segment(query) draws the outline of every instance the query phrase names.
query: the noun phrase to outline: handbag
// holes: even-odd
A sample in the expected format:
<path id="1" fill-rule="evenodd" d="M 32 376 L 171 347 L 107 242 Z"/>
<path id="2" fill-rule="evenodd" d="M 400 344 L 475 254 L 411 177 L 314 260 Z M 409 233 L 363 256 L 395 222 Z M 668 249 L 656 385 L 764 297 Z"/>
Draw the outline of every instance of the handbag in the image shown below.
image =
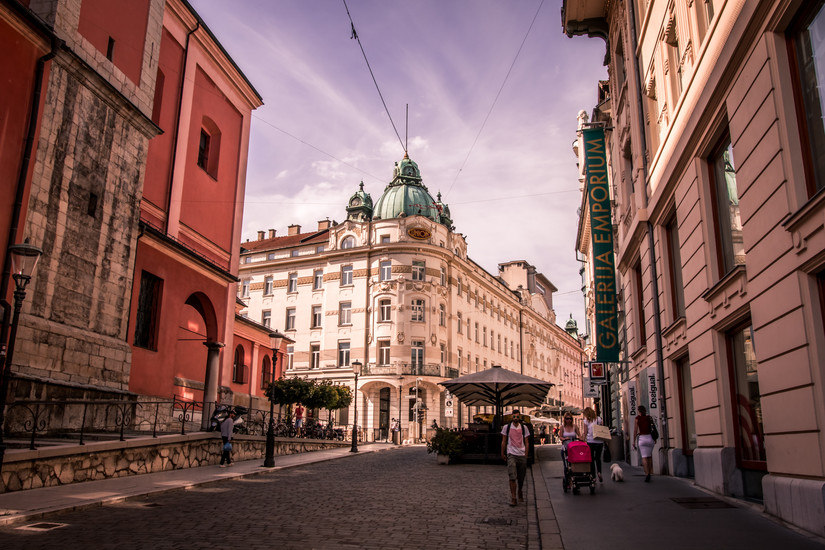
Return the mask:
<path id="1" fill-rule="evenodd" d="M 609 427 L 602 425 L 593 425 L 593 435 L 595 439 L 601 440 L 606 442 L 612 440 L 612 436 Z"/>
<path id="2" fill-rule="evenodd" d="M 226 442 L 223 446 L 223 450 L 226 451 L 230 451 L 232 450 L 232 446 L 231 442 Z"/>
<path id="3" fill-rule="evenodd" d="M 655 443 L 659 438 L 659 433 L 654 420 L 653 421 L 653 417 L 649 416 L 650 420 L 650 434 L 654 442 Z"/>

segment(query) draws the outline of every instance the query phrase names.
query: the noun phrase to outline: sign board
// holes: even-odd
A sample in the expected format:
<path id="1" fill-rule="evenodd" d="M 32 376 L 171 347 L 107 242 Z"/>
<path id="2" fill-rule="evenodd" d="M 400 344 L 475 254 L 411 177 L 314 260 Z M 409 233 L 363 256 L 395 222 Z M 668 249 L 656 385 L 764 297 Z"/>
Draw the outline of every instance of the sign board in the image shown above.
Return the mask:
<path id="1" fill-rule="evenodd" d="M 649 414 L 654 417 L 659 417 L 658 397 L 658 380 L 656 367 L 649 367 L 646 372 L 646 378 L 649 406 Z"/>
<path id="2" fill-rule="evenodd" d="M 601 361 L 591 361 L 586 363 L 590 379 L 593 384 L 607 384 L 607 373 L 609 365 Z"/>
<path id="3" fill-rule="evenodd" d="M 593 382 L 589 377 L 583 376 L 583 397 L 588 398 L 595 398 L 599 397 L 599 389 L 598 385 Z"/>
<path id="4" fill-rule="evenodd" d="M 616 282 L 612 219 L 604 134 L 603 128 L 583 128 L 582 133 L 585 155 L 586 178 L 591 228 L 593 281 L 594 285 L 596 360 L 601 361 L 619 361 L 619 344 Z"/>
<path id="5" fill-rule="evenodd" d="M 444 412 L 444 416 L 450 418 L 454 416 L 454 399 L 452 395 L 451 395 L 449 391 L 445 391 Z"/>

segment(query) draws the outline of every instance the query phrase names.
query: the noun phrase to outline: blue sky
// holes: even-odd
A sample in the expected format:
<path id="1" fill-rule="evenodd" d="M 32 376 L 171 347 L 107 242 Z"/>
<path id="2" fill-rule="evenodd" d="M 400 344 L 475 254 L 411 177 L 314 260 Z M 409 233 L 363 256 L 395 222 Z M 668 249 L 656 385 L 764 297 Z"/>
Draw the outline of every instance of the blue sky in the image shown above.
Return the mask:
<path id="1" fill-rule="evenodd" d="M 243 240 L 256 238 L 256 231 L 274 228 L 282 235 L 290 224 L 300 224 L 303 231 L 313 230 L 320 219 L 345 220 L 345 203 L 361 182 L 376 201 L 392 176 L 393 164 L 404 156 L 402 142 L 408 133 L 409 156 L 419 164 L 424 183 L 434 197 L 440 191 L 451 210 L 456 230 L 466 236 L 470 258 L 495 275 L 499 263 L 525 259 L 548 277 L 559 290 L 554 299 L 558 321 L 562 326 L 571 313 L 581 326 L 584 315 L 575 248 L 579 195 L 576 162 L 572 151 L 578 110 L 591 111 L 596 102 L 597 80 L 607 78 L 602 39 L 566 38 L 561 29 L 560 0 L 537 0 L 347 0 L 347 6 L 399 136 L 387 116 L 357 41 L 353 39 L 344 0 L 189 0 L 263 98 L 265 105 L 253 113 L 243 228 Z M 405 132 L 405 109 L 409 103 L 409 128 Z"/>

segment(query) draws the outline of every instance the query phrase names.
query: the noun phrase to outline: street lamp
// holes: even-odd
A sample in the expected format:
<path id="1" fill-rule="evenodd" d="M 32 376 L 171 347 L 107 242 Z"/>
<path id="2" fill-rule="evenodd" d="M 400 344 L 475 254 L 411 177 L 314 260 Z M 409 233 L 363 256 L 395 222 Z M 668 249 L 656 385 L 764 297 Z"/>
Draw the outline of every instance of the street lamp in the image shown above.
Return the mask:
<path id="1" fill-rule="evenodd" d="M 274 419 L 274 410 L 273 387 L 277 361 L 277 353 L 284 339 L 284 335 L 276 331 L 269 335 L 272 352 L 272 367 L 270 385 L 270 404 L 268 429 L 266 439 L 265 456 L 264 467 L 270 468 L 275 466 L 274 459 L 275 437 L 274 432 L 275 428 Z"/>
<path id="2" fill-rule="evenodd" d="M 357 396 L 358 386 L 358 378 L 361 372 L 362 367 L 362 363 L 358 361 L 353 361 L 351 364 L 355 377 L 355 383 L 353 396 L 354 398 L 354 417 L 352 437 L 352 444 L 350 452 L 358 452 L 357 438 L 358 407 L 357 409 L 358 400 Z"/>
<path id="3" fill-rule="evenodd" d="M 3 438 L 4 430 L 4 416 L 10 376 L 10 368 L 13 358 L 19 315 L 26 294 L 25 290 L 30 281 L 42 251 L 40 248 L 26 243 L 9 246 L 8 253 L 11 260 L 11 269 L 12 277 L 15 283 L 14 300 L 14 311 L 11 323 L 11 331 L 9 335 L 8 308 L 8 303 L 2 298 L 3 313 L 2 328 L 0 330 L 0 467 L 2 467 L 5 449 Z"/>

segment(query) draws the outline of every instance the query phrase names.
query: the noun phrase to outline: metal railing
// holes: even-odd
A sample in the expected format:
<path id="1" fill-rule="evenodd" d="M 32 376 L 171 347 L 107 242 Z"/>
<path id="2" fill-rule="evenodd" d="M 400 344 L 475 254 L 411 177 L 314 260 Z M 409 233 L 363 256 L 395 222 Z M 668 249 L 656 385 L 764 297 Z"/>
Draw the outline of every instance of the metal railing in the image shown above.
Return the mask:
<path id="1" fill-rule="evenodd" d="M 379 365 L 371 363 L 363 366 L 362 375 L 370 375 L 399 376 L 403 375 L 414 376 L 431 376 L 443 378 L 456 378 L 459 374 L 458 369 L 440 364 L 398 363 L 390 365 Z"/>
<path id="2" fill-rule="evenodd" d="M 243 421 L 236 424 L 235 433 L 260 436 L 266 436 L 269 424 L 269 410 L 252 409 L 244 406 L 187 400 L 176 397 L 170 400 L 17 400 L 7 405 L 4 434 L 8 447 L 26 447 L 35 451 L 39 445 L 73 442 L 84 446 L 88 440 L 115 440 L 124 441 L 128 438 L 165 435 L 220 430 L 220 421 L 213 416 L 214 412 L 234 408 Z M 311 437 L 320 433 L 316 430 L 277 429 L 295 427 L 292 418 L 278 413 L 274 421 L 277 437 Z M 351 437 L 351 426 L 335 426 L 342 429 L 347 439 Z M 359 428 L 359 440 L 366 440 L 365 429 Z"/>

